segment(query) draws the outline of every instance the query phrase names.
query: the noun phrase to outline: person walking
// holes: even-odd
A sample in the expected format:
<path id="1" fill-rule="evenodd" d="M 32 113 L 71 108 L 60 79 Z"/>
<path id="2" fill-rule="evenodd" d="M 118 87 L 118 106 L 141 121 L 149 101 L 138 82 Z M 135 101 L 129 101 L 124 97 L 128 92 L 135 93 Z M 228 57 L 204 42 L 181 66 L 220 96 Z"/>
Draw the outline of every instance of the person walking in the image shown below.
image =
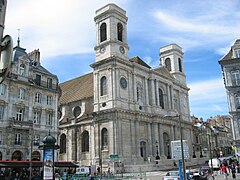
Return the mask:
<path id="1" fill-rule="evenodd" d="M 234 163 L 232 163 L 231 170 L 233 180 L 234 179 L 236 179 L 236 167 Z"/>
<path id="2" fill-rule="evenodd" d="M 221 170 L 224 175 L 224 179 L 228 179 L 228 175 L 227 168 L 225 165 L 226 164 L 222 164 Z"/>

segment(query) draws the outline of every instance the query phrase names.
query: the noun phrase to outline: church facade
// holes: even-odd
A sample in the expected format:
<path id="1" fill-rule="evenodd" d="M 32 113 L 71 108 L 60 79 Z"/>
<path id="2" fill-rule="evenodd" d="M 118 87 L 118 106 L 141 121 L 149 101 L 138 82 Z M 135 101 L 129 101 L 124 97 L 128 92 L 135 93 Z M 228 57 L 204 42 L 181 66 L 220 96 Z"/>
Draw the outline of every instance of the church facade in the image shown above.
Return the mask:
<path id="1" fill-rule="evenodd" d="M 173 162 L 171 155 L 171 141 L 180 140 L 180 130 L 179 121 L 181 121 L 182 127 L 182 138 L 188 142 L 189 148 L 189 156 L 191 159 L 193 136 L 191 119 L 190 117 L 188 88 L 186 84 L 186 76 L 184 70 L 184 60 L 182 48 L 176 44 L 171 44 L 160 48 L 160 65 L 156 67 L 151 67 L 147 64 L 138 56 L 131 58 L 127 57 L 129 49 L 127 37 L 127 20 L 126 11 L 114 4 L 109 4 L 96 11 L 96 15 L 94 19 L 96 27 L 96 45 L 94 49 L 96 54 L 96 58 L 94 63 L 90 65 L 93 70 L 92 72 L 60 84 L 62 92 L 60 99 L 59 114 L 60 144 L 59 160 L 77 161 L 83 166 L 95 165 L 104 168 L 119 166 L 119 162 L 124 167 L 132 167 L 147 164 L 154 167 L 157 164 L 161 165 Z"/>

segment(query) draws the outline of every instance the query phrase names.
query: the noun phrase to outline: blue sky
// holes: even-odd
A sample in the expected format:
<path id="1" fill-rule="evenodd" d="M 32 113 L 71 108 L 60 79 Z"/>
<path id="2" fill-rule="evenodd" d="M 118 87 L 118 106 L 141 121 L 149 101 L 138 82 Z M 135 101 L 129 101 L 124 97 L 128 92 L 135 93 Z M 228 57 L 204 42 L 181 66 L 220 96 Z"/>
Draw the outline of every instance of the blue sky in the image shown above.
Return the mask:
<path id="1" fill-rule="evenodd" d="M 20 33 L 21 47 L 26 48 L 27 53 L 40 48 L 42 65 L 50 71 L 58 76 L 60 83 L 82 75 L 93 70 L 88 66 L 95 61 L 95 56 L 94 48 L 96 38 L 94 18 L 96 10 L 110 2 L 115 3 L 127 11 L 128 21 L 128 41 L 130 49 L 129 53 L 129 57 L 138 56 L 144 60 L 152 67 L 156 67 L 159 63 L 159 48 L 171 43 L 176 43 L 182 47 L 184 52 L 184 60 L 185 72 L 187 76 L 187 84 L 190 89 L 189 93 L 191 115 L 204 118 L 205 120 L 211 116 L 224 115 L 228 114 L 228 110 L 227 97 L 222 78 L 221 68 L 218 62 L 229 49 L 236 39 L 240 38 L 240 0 L 206 0 L 202 1 L 194 0 L 117 0 L 110 1 L 104 0 L 67 0 L 20 0 L 8 0 L 4 34 L 8 34 L 12 36 L 16 46 L 18 31 L 20 28 Z"/>

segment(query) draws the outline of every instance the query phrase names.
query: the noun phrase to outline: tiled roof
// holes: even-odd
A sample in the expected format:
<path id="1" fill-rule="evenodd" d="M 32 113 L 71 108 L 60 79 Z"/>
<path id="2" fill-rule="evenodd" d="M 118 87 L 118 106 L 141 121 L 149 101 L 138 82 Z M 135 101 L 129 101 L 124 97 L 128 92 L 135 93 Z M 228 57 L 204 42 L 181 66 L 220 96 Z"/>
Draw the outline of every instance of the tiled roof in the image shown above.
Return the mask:
<path id="1" fill-rule="evenodd" d="M 237 39 L 234 44 L 231 48 L 227 54 L 220 59 L 220 63 L 222 61 L 232 60 L 233 58 L 233 47 L 236 46 L 239 48 L 240 43 L 240 39 Z"/>
<path id="2" fill-rule="evenodd" d="M 131 61 L 139 64 L 148 68 L 152 68 L 148 65 L 141 59 L 137 56 L 134 57 L 129 59 L 129 61 Z"/>
<path id="3" fill-rule="evenodd" d="M 65 104 L 87 98 L 92 97 L 93 97 L 93 74 L 91 71 L 91 73 L 81 76 L 71 80 L 65 82 L 60 84 L 60 87 L 62 91 L 62 94 L 60 98 L 60 104 Z"/>
<path id="4" fill-rule="evenodd" d="M 232 49 L 219 61 L 223 61 L 230 60 L 232 59 L 232 53 L 233 53 Z"/>

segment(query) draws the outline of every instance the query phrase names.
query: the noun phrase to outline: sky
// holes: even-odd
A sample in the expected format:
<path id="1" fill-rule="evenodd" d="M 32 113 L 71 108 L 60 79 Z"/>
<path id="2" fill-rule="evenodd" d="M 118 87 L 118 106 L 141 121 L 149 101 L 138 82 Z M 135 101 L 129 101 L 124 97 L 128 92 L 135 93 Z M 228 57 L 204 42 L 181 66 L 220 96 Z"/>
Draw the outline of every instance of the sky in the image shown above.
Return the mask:
<path id="1" fill-rule="evenodd" d="M 30 52 L 38 48 L 41 53 L 41 64 L 52 73 L 57 75 L 60 83 L 75 78 L 92 71 L 90 66 L 95 60 L 95 53 L 94 48 L 96 40 L 95 25 L 94 18 L 96 10 L 109 3 L 115 3 L 126 11 L 128 18 L 128 31 L 129 57 L 138 56 L 153 68 L 159 65 L 159 51 L 160 47 L 173 43 L 180 45 L 183 49 L 184 55 L 184 67 L 187 78 L 187 85 L 190 89 L 189 93 L 190 107 L 191 115 L 205 119 L 219 115 L 228 115 L 228 108 L 227 97 L 222 77 L 221 67 L 218 62 L 229 50 L 237 38 L 240 38 L 240 0 L 206 0 L 202 1 L 194 0 L 109 0 L 40 0 L 8 0 L 4 34 L 12 36 L 15 47 L 17 44 L 17 38 L 20 37 L 20 46 L 26 48 L 26 52 Z"/>

